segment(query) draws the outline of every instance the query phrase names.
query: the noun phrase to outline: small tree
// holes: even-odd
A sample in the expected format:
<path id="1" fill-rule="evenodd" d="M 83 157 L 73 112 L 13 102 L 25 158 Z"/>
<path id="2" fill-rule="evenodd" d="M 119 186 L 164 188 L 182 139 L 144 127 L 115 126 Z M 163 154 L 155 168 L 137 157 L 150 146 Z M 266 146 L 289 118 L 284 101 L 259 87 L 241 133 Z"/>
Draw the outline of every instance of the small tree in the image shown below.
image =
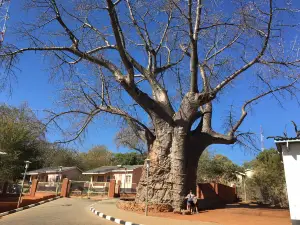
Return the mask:
<path id="1" fill-rule="evenodd" d="M 142 155 L 144 155 L 147 151 L 147 147 L 144 140 L 141 139 L 145 136 L 143 135 L 141 135 L 138 130 L 136 130 L 134 126 L 128 126 L 124 128 L 123 128 L 117 133 L 115 137 L 115 141 L 118 147 L 122 146 L 128 148 L 129 150 L 133 150 L 136 151 Z"/>
<path id="2" fill-rule="evenodd" d="M 203 152 L 203 153 L 199 160 L 197 181 L 200 182 L 216 182 L 225 184 L 229 184 L 237 180 L 237 175 L 236 177 L 237 172 L 242 170 L 239 166 L 235 164 L 229 159 L 225 156 L 220 154 L 216 154 L 216 155 L 207 150 Z"/>
<path id="3" fill-rule="evenodd" d="M 82 153 L 80 154 L 81 160 L 83 167 L 83 169 L 87 170 L 97 168 L 103 166 L 111 165 L 113 160 L 113 153 L 107 149 L 107 147 L 103 145 L 99 145 L 92 148 L 87 152 L 86 153 Z"/>
<path id="4" fill-rule="evenodd" d="M 258 194 L 256 191 L 255 195 L 261 198 L 264 203 L 270 203 L 286 207 L 288 205 L 286 187 L 284 171 L 283 163 L 282 163 L 280 155 L 275 149 L 268 149 L 270 150 L 265 150 L 258 155 L 255 160 L 251 161 L 252 169 L 254 170 L 254 174 L 252 178 L 248 179 L 247 183 L 248 189 L 252 190 L 251 192 L 258 190 L 259 192 Z"/>

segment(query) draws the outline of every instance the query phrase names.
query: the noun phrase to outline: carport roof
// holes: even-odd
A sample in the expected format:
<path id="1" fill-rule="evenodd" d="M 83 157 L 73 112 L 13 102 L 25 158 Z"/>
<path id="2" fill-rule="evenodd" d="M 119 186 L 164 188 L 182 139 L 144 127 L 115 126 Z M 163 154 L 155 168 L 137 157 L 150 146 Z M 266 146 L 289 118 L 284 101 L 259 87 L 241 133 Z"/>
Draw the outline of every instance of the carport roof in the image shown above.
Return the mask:
<path id="1" fill-rule="evenodd" d="M 35 170 L 29 171 L 25 174 L 29 175 L 33 175 L 44 174 L 59 173 L 60 172 L 60 168 L 58 167 L 46 167 L 48 168 L 43 168 Z M 68 171 L 70 170 L 77 169 L 81 171 L 78 167 L 74 166 L 72 167 L 62 167 L 62 172 Z"/>
<path id="2" fill-rule="evenodd" d="M 105 174 L 109 172 L 119 172 L 127 170 L 128 171 L 132 171 L 137 168 L 142 167 L 144 166 L 142 165 L 123 165 L 121 166 L 104 166 L 90 170 L 87 171 L 82 173 L 83 174 L 87 174 L 85 175 L 92 174 Z"/>

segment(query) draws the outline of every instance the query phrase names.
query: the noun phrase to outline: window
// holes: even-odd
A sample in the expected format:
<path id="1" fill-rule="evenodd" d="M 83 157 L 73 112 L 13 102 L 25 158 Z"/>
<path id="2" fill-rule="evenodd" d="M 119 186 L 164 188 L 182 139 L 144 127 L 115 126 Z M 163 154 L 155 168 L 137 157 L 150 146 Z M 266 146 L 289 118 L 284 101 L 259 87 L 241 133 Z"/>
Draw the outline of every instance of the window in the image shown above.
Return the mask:
<path id="1" fill-rule="evenodd" d="M 104 182 L 104 176 L 98 176 L 97 178 L 97 182 Z"/>
<path id="2" fill-rule="evenodd" d="M 131 183 L 131 175 L 126 175 L 126 183 Z"/>
<path id="3" fill-rule="evenodd" d="M 108 174 L 106 181 L 106 182 L 110 182 L 110 176 Z"/>

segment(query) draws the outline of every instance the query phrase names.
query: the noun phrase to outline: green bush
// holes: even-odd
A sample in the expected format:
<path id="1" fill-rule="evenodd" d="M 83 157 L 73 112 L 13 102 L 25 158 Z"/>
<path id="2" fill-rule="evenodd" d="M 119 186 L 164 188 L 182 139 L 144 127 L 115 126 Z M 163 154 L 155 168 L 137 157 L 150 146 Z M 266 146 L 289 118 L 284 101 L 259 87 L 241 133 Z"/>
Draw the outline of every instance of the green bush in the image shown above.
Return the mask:
<path id="1" fill-rule="evenodd" d="M 254 173 L 253 177 L 246 180 L 247 193 L 248 199 L 256 200 L 266 204 L 270 204 L 275 205 L 282 207 L 288 207 L 288 204 L 285 179 L 283 163 L 282 163 L 280 155 L 275 149 L 270 149 L 262 152 L 258 155 L 256 159 L 251 162 Z"/>

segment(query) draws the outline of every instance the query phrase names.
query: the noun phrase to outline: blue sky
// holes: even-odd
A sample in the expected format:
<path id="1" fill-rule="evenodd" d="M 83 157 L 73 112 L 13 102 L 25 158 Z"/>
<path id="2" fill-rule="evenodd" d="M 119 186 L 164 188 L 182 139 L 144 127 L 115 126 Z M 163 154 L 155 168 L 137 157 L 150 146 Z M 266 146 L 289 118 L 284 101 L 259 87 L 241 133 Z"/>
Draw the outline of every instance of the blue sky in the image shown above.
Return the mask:
<path id="1" fill-rule="evenodd" d="M 47 65 L 38 54 L 30 53 L 22 56 L 19 65 L 20 70 L 16 73 L 18 80 L 14 83 L 12 96 L 5 92 L 0 93 L 0 103 L 5 103 L 10 105 L 17 106 L 26 102 L 30 108 L 34 110 L 39 118 L 43 119 L 45 114 L 43 112 L 44 109 L 55 109 L 54 101 L 58 96 L 57 91 L 61 84 L 50 81 L 46 69 Z M 292 119 L 300 124 L 299 107 L 295 101 L 286 100 L 282 109 L 273 98 L 267 98 L 253 107 L 253 112 L 249 113 L 242 127 L 246 131 L 249 129 L 259 135 L 261 125 L 263 128 L 265 137 L 273 135 L 281 135 L 286 128 L 290 136 L 294 136 L 293 128 L 290 122 Z M 123 148 L 117 150 L 114 140 L 115 134 L 118 130 L 117 124 L 109 122 L 105 122 L 101 124 L 98 123 L 91 125 L 85 138 L 83 144 L 70 144 L 82 151 L 86 151 L 95 145 L 101 144 L 106 145 L 111 151 L 127 151 Z M 249 95 L 248 90 L 243 87 L 247 80 L 243 80 L 237 84 L 231 94 L 226 98 L 222 98 L 222 101 L 215 106 L 214 118 L 213 125 L 216 130 L 221 130 L 226 111 L 228 110 L 231 104 L 242 102 L 242 96 Z M 236 163 L 241 164 L 245 161 L 253 159 L 257 153 L 246 151 L 237 146 L 213 145 L 212 149 L 227 156 Z M 10 36 L 9 24 L 25 17 L 22 13 L 18 13 L 19 7 L 17 1 L 12 1 L 10 13 L 10 19 L 8 22 L 8 30 L 6 38 L 7 41 L 12 40 Z M 51 142 L 56 140 L 60 137 L 53 132 L 48 134 L 48 138 Z M 265 140 L 265 148 L 274 147 L 273 140 Z"/>

